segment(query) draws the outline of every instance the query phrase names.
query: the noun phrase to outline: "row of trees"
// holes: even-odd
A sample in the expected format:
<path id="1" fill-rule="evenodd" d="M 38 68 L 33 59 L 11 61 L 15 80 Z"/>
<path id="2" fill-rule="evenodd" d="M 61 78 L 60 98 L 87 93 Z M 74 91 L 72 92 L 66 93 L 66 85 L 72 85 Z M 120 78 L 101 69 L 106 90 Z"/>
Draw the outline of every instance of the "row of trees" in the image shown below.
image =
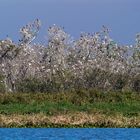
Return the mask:
<path id="1" fill-rule="evenodd" d="M 74 89 L 81 89 L 94 88 L 104 90 L 131 90 L 140 91 L 140 33 L 136 37 L 136 44 L 128 46 L 119 45 L 112 40 L 109 35 L 109 31 L 104 25 L 100 32 L 92 34 L 88 33 L 82 33 L 78 40 L 72 40 L 71 36 L 66 33 L 63 28 L 54 25 L 48 28 L 48 45 L 32 44 L 32 41 L 36 38 L 40 28 L 41 24 L 40 20 L 36 19 L 33 23 L 30 23 L 21 29 L 20 28 L 21 38 L 19 43 L 15 44 L 12 40 L 8 38 L 0 41 L 0 77 L 1 81 L 0 86 L 0 90 L 4 92 L 55 92 Z"/>

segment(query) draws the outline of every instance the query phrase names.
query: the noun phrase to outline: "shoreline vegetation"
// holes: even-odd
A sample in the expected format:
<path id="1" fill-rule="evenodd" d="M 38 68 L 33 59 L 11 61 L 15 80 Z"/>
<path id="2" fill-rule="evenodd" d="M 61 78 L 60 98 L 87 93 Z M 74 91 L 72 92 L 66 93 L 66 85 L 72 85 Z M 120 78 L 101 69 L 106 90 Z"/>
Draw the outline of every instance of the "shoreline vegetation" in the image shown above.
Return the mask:
<path id="1" fill-rule="evenodd" d="M 74 128 L 81 127 L 79 128 L 90 127 L 92 128 L 97 127 L 101 128 L 106 127 L 111 127 L 118 128 L 116 127 L 135 128 L 140 128 L 140 94 L 135 92 L 102 92 L 95 90 L 79 90 L 79 91 L 63 93 L 26 93 L 4 94 L 0 94 L 0 127 L 18 127 L 22 128 L 35 127 L 33 128 L 42 127 L 59 127 Z"/>
<path id="2" fill-rule="evenodd" d="M 115 128 L 140 128 L 140 121 L 139 123 L 140 117 L 125 117 L 121 115 L 106 115 L 98 113 L 89 114 L 81 112 L 76 112 L 78 113 L 68 114 L 63 114 L 59 115 L 49 116 L 45 114 L 35 114 L 27 115 L 29 114 L 23 115 L 0 115 L 0 121 L 1 119 L 0 126 L 2 127 L 11 128 L 15 127 L 16 128 L 57 128 L 87 128 L 85 127 L 92 128 Z"/>
<path id="3" fill-rule="evenodd" d="M 33 22 L 28 24 L 19 30 L 21 36 L 19 42 L 15 43 L 12 39 L 8 38 L 4 40 L 0 40 L 0 119 L 0 127 L 140 127 L 140 32 L 136 36 L 136 42 L 132 45 L 122 45 L 118 44 L 110 37 L 108 27 L 103 26 L 101 31 L 94 33 L 81 33 L 78 39 L 73 39 L 63 28 L 56 25 L 53 25 L 48 28 L 47 39 L 47 43 L 45 44 L 33 43 L 34 39 L 36 38 L 41 27 L 41 21 L 37 19 Z"/>

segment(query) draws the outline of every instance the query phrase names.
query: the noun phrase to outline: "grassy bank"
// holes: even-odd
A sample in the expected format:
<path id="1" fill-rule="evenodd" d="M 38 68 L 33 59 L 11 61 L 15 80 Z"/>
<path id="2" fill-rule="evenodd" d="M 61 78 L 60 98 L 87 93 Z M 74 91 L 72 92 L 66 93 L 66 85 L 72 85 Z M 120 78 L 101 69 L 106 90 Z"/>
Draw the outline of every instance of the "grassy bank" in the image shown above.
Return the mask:
<path id="1" fill-rule="evenodd" d="M 106 93 L 104 92 L 100 92 L 93 90 L 85 91 L 84 89 L 79 91 L 70 92 L 64 93 L 38 93 L 34 94 L 32 93 L 28 94 L 24 93 L 6 94 L 0 94 L 0 127 L 140 127 L 140 93 L 124 92 L 110 92 Z"/>

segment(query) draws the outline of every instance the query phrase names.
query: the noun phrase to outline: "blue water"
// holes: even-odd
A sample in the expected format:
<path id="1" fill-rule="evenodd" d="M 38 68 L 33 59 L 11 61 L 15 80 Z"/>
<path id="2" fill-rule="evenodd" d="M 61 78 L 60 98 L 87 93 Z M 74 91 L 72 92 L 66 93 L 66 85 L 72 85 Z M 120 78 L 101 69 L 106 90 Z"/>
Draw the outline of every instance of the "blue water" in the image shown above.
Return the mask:
<path id="1" fill-rule="evenodd" d="M 47 129 L 43 128 L 33 129 L 13 129 L 1 128 L 0 131 L 0 140 L 140 140 L 140 129 L 87 129 L 89 128 L 83 129 L 73 129 L 55 128 Z"/>

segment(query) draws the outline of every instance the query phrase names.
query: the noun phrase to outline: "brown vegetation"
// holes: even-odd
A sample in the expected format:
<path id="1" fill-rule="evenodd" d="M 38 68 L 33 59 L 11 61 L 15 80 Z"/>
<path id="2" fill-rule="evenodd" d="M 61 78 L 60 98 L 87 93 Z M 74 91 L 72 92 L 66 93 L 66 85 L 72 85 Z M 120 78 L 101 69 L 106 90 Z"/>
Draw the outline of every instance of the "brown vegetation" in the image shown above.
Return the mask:
<path id="1" fill-rule="evenodd" d="M 65 114 L 50 116 L 46 115 L 42 113 L 37 114 L 25 115 L 0 115 L 0 127 L 62 127 L 60 126 L 69 127 L 140 127 L 140 116 L 131 118 L 125 117 L 119 114 L 115 116 L 108 116 L 100 113 L 90 114 L 78 112 L 71 114 Z"/>

